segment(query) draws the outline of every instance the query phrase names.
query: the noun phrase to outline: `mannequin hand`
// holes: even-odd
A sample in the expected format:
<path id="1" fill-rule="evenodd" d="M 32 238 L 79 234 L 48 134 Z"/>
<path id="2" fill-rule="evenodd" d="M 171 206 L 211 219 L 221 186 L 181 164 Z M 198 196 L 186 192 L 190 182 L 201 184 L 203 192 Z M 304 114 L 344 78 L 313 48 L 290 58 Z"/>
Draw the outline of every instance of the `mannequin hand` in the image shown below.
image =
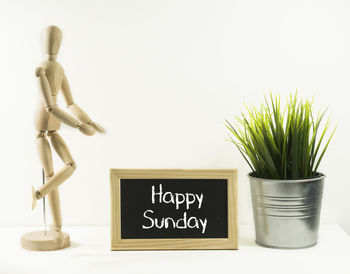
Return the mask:
<path id="1" fill-rule="evenodd" d="M 91 121 L 87 123 L 87 124 L 91 126 L 97 131 L 101 133 L 105 133 L 106 132 L 103 127 L 98 124 L 98 123 Z"/>
<path id="2" fill-rule="evenodd" d="M 94 135 L 95 131 L 95 129 L 91 126 L 87 124 L 80 124 L 78 127 L 79 130 L 84 134 L 89 136 Z"/>

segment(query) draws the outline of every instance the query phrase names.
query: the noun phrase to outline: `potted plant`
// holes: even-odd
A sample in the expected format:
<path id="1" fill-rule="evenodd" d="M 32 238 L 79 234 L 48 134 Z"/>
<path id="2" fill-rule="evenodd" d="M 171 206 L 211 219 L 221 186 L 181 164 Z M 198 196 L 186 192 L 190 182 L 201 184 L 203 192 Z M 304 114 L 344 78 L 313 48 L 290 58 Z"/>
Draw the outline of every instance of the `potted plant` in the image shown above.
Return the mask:
<path id="1" fill-rule="evenodd" d="M 266 98 L 260 109 L 253 107 L 246 107 L 247 113 L 242 113 L 242 118 L 236 117 L 234 124 L 226 120 L 225 124 L 232 134 L 229 139 L 238 149 L 252 170 L 249 175 L 256 236 L 256 243 L 263 246 L 278 248 L 303 248 L 315 245 L 317 240 L 324 179 L 324 174 L 318 172 L 318 168 L 335 130 L 331 133 L 329 138 L 325 141 L 325 135 L 330 126 L 329 118 L 321 131 L 320 126 L 326 111 L 319 112 L 316 118 L 313 114 L 312 102 L 299 100 L 296 93 L 289 96 L 286 107 L 281 109 L 279 96 L 273 97 L 270 92 L 270 100 Z M 321 148 L 322 143 L 326 144 Z"/>

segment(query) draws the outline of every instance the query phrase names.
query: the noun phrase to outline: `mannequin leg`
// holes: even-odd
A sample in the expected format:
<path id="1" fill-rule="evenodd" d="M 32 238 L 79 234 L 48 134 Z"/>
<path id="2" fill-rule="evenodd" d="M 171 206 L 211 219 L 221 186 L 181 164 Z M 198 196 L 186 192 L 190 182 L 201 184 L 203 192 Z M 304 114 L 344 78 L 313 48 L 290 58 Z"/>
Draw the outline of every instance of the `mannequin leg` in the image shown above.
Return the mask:
<path id="1" fill-rule="evenodd" d="M 53 168 L 51 148 L 47 139 L 44 132 L 40 132 L 37 136 L 37 146 L 42 166 L 44 170 L 45 175 L 48 182 L 54 174 Z M 59 195 L 58 189 L 53 189 L 49 194 L 49 201 L 53 219 L 54 225 L 60 227 L 62 223 L 61 218 L 60 210 Z"/>
<path id="2" fill-rule="evenodd" d="M 52 177 L 54 173 L 53 171 L 52 156 L 51 149 L 45 133 L 46 132 L 40 132 L 38 133 L 37 138 L 37 147 L 42 166 L 46 177 Z"/>
<path id="3" fill-rule="evenodd" d="M 46 177 L 48 182 L 52 178 L 54 174 L 53 170 L 52 157 L 51 149 L 46 136 L 45 132 L 39 132 L 37 136 L 37 148 L 39 153 L 39 157 Z M 54 240 L 60 247 L 64 243 L 64 239 L 63 234 L 61 235 L 60 231 L 62 222 L 61 219 L 59 197 L 58 188 L 52 190 L 49 194 L 49 200 L 54 226 L 55 228 L 59 228 L 59 230 L 55 229 L 53 230 L 57 231 L 57 235 L 54 235 Z M 36 201 L 37 196 L 34 200 Z"/>
<path id="4" fill-rule="evenodd" d="M 47 134 L 50 138 L 51 143 L 54 149 L 59 156 L 66 165 L 68 164 L 72 164 L 75 165 L 74 161 L 66 144 L 62 137 L 56 132 L 58 131 L 51 131 Z"/>
<path id="5" fill-rule="evenodd" d="M 71 163 L 75 163 L 63 139 L 57 132 L 58 131 L 50 131 L 48 134 L 51 140 L 51 143 L 56 152 L 62 160 L 66 165 Z M 58 188 L 54 188 L 48 195 L 49 195 L 50 206 L 51 208 L 60 207 L 59 200 L 59 193 Z M 52 225 L 52 230 L 60 231 L 62 226 L 61 222 L 54 222 L 53 227 Z"/>
<path id="6" fill-rule="evenodd" d="M 53 225 L 50 226 L 50 230 L 51 230 L 56 234 L 52 234 L 54 235 L 54 240 L 58 246 L 63 246 L 64 242 L 64 236 L 62 232 L 61 233 L 62 223 L 60 205 L 59 194 L 58 187 L 56 188 L 49 192 L 48 196 L 48 200 L 49 202 L 53 220 Z"/>
<path id="7" fill-rule="evenodd" d="M 75 164 L 73 159 L 70 153 L 68 148 L 63 139 L 56 131 L 49 131 L 48 136 L 50 137 L 51 143 L 54 149 L 59 156 L 66 165 L 66 167 L 62 169 L 66 174 L 67 177 L 64 181 L 74 172 L 75 168 Z M 60 209 L 58 186 L 49 192 L 49 200 L 51 208 L 58 208 L 59 211 Z M 61 222 L 55 222 L 51 227 L 51 231 L 56 231 L 60 236 L 60 240 L 59 244 L 64 245 L 64 237 L 61 231 L 62 226 Z"/>
<path id="8" fill-rule="evenodd" d="M 53 176 L 54 172 L 53 170 L 52 157 L 51 149 L 47 139 L 44 131 L 40 131 L 37 135 L 36 137 L 37 141 L 37 148 L 40 160 L 47 180 Z M 35 207 L 38 196 L 33 187 L 33 191 L 32 210 Z"/>
<path id="9" fill-rule="evenodd" d="M 62 223 L 61 213 L 60 206 L 59 192 L 58 188 L 54 188 L 48 195 L 48 199 L 51 211 L 53 222 L 53 226 L 52 224 L 51 229 L 57 231 L 61 231 Z"/>
<path id="10" fill-rule="evenodd" d="M 71 156 L 69 151 L 65 143 L 62 138 L 58 135 L 56 131 L 52 131 L 47 133 L 51 140 L 52 145 L 58 154 L 63 160 L 66 165 L 58 172 L 51 177 L 46 183 L 46 184 L 36 191 L 37 200 L 45 196 L 49 193 L 56 188 L 70 177 L 76 168 L 75 163 Z"/>
<path id="11" fill-rule="evenodd" d="M 50 146 L 44 132 L 40 132 L 37 137 L 37 146 L 39 154 L 40 159 L 42 164 L 47 181 L 51 179 L 51 178 L 54 174 L 52 160 L 52 155 Z M 49 202 L 53 219 L 53 221 L 54 225 L 60 227 L 62 223 L 61 218 L 60 208 L 59 197 L 58 189 L 53 189 L 49 194 Z"/>

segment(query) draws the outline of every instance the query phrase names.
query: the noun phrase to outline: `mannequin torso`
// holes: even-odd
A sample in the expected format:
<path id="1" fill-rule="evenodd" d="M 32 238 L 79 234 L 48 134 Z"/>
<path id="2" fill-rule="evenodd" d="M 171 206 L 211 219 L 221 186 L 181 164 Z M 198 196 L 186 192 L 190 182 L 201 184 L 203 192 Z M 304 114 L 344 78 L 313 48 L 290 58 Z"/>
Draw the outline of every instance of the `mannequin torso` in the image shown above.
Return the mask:
<path id="1" fill-rule="evenodd" d="M 56 61 L 52 60 L 48 60 L 41 63 L 40 67 L 46 70 L 46 76 L 50 86 L 53 103 L 56 105 L 57 101 L 57 96 L 60 91 L 62 84 L 64 73 L 62 66 Z M 36 110 L 35 123 L 37 131 L 51 131 L 60 129 L 61 121 L 46 111 L 45 103 L 42 99 L 42 96 L 39 96 L 38 104 Z"/>

